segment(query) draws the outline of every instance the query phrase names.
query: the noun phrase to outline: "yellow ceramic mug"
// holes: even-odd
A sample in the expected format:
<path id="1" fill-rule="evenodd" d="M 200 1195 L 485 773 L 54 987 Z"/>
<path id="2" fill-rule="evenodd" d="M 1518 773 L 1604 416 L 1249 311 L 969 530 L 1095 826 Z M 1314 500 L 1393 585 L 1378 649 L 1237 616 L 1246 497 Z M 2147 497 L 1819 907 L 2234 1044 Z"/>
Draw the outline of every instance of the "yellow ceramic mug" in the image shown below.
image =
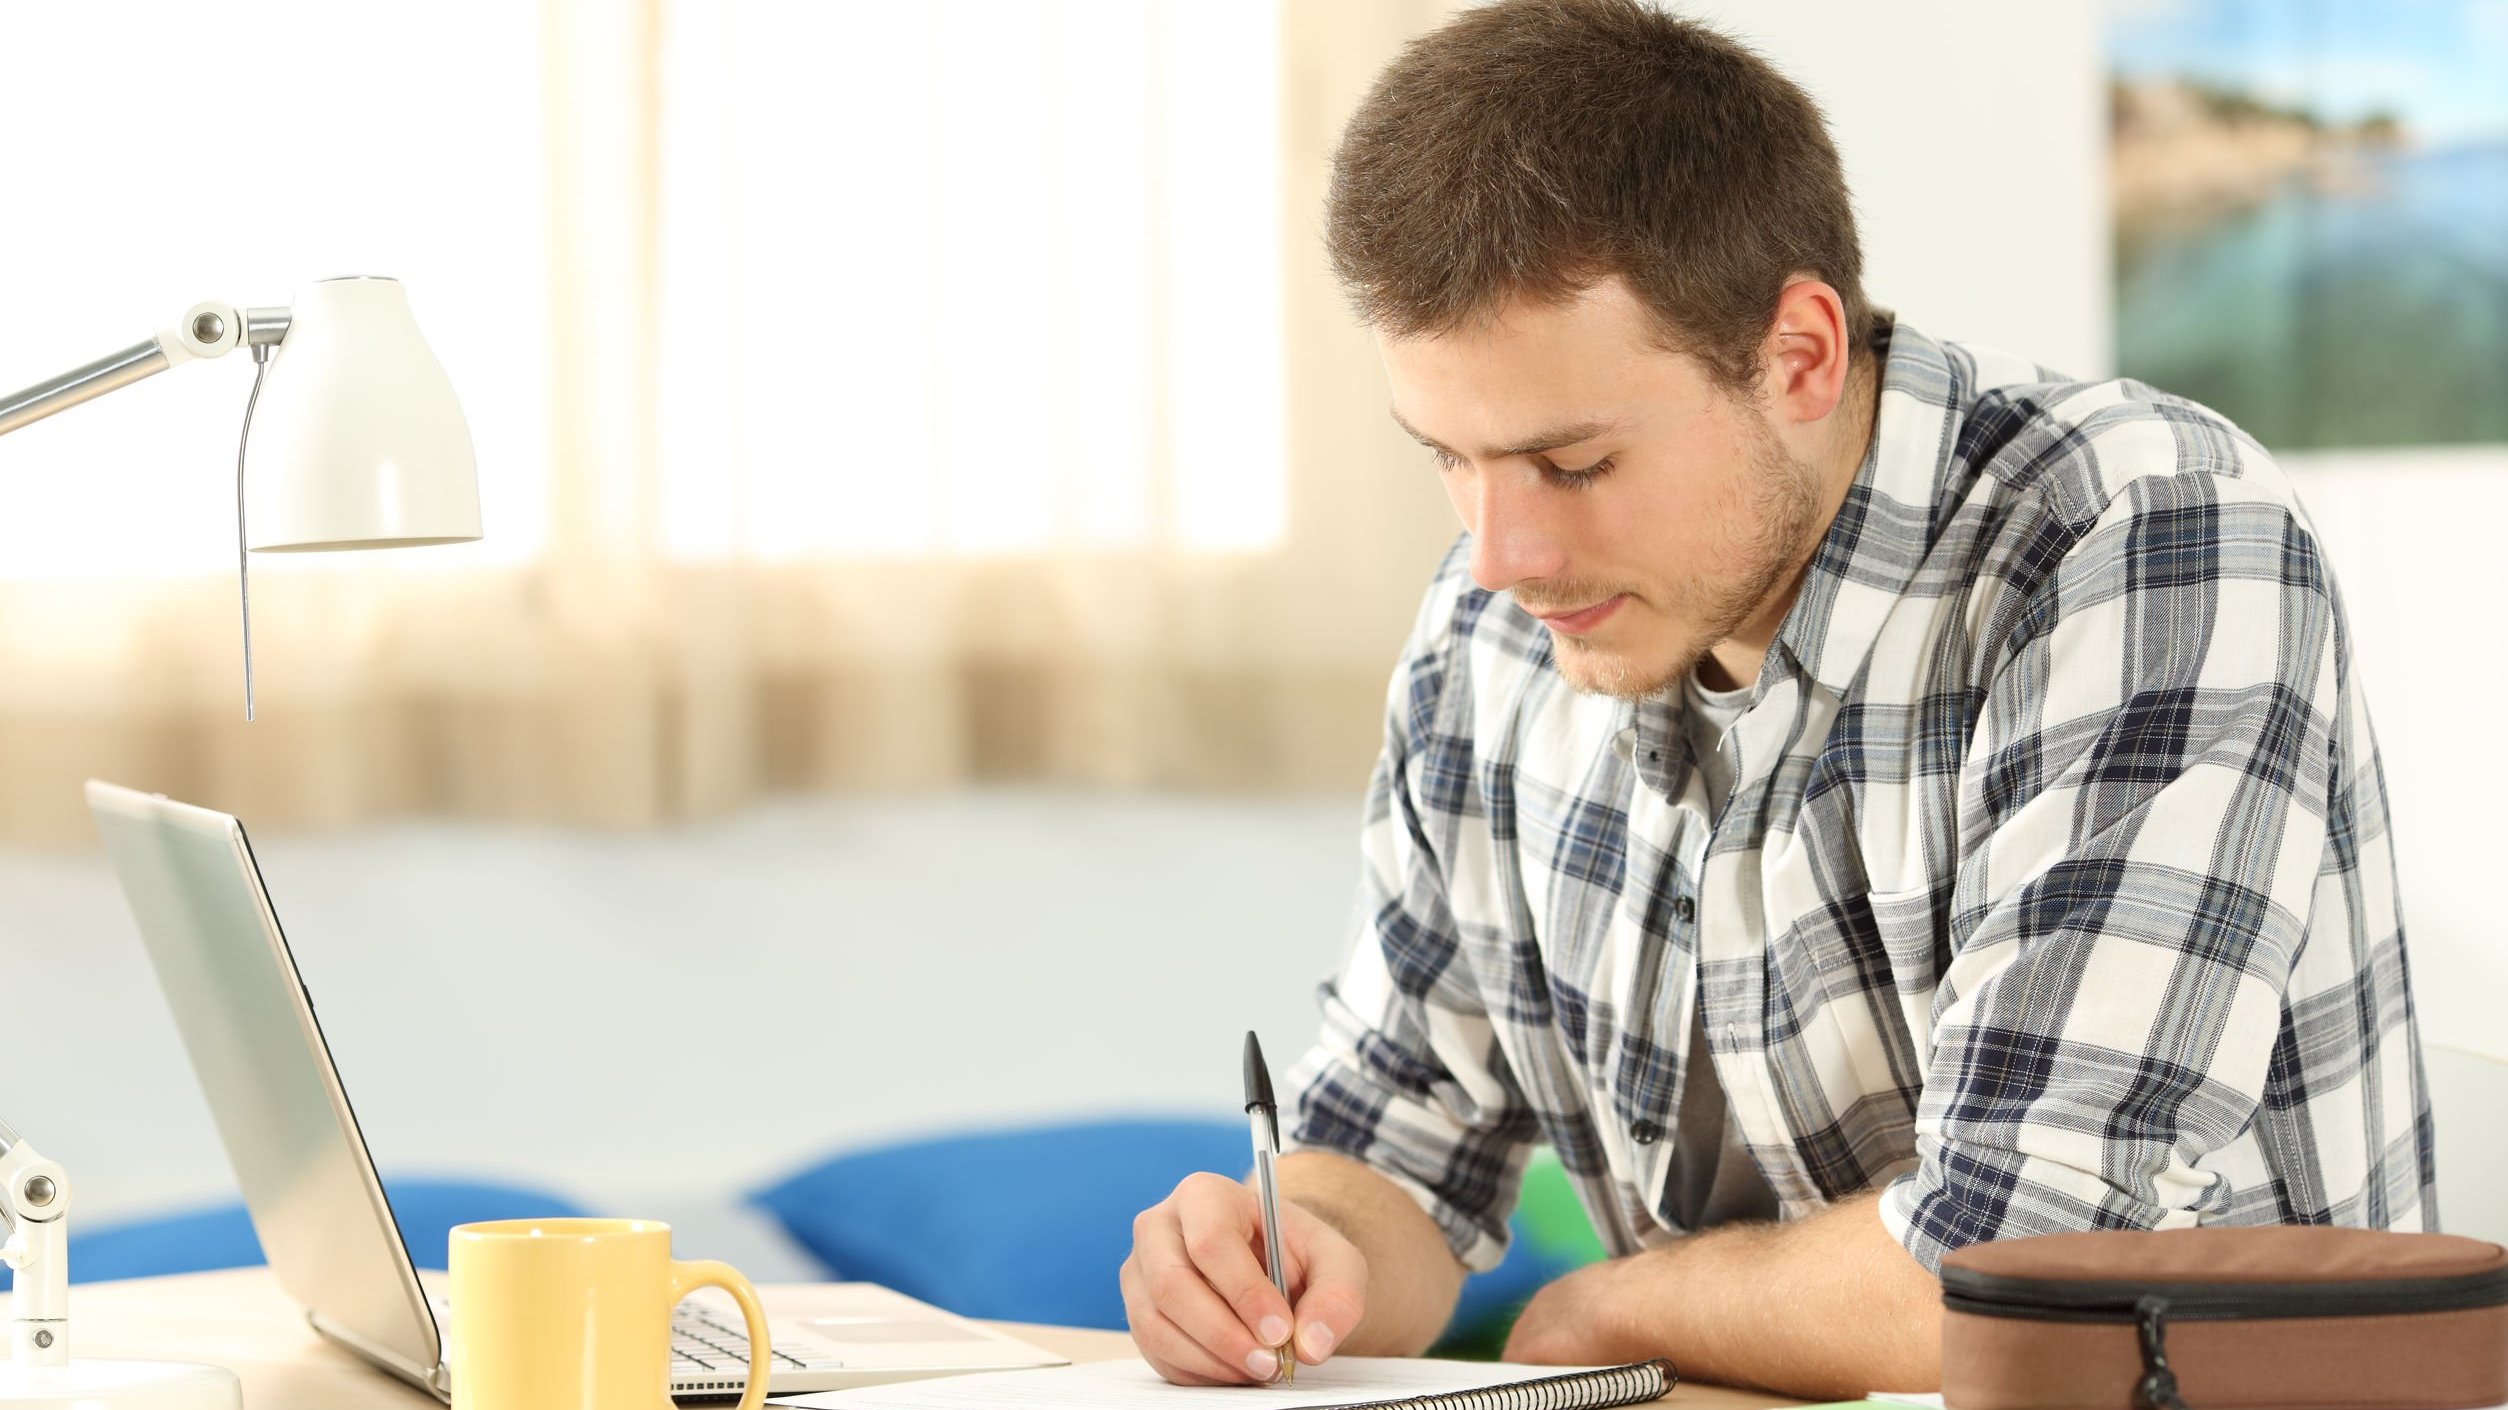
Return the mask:
<path id="1" fill-rule="evenodd" d="M 757 1410 L 763 1401 L 770 1358 L 766 1317 L 745 1277 L 722 1262 L 672 1260 L 667 1223 L 621 1219 L 551 1218 L 470 1223 L 451 1229 L 449 1255 L 451 1322 L 449 1345 L 454 1410 L 671 1410 L 669 1375 L 672 1308 L 697 1287 L 720 1287 L 739 1301 L 750 1341 L 749 1373 L 738 1410 Z"/>

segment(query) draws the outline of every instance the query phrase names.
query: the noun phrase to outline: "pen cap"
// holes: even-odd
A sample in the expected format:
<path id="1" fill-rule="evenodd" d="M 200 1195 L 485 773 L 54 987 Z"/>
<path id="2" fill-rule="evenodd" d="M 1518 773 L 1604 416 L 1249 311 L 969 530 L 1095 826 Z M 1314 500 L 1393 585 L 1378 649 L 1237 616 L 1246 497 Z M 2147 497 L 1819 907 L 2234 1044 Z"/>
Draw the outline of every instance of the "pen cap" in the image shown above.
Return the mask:
<path id="1" fill-rule="evenodd" d="M 1245 1105 L 1248 1112 L 1258 1108 L 1270 1110 L 1276 1105 L 1270 1077 L 1262 1055 L 1257 1035 L 1249 1030 L 1246 1039 L 1244 1054 L 1244 1075 Z"/>

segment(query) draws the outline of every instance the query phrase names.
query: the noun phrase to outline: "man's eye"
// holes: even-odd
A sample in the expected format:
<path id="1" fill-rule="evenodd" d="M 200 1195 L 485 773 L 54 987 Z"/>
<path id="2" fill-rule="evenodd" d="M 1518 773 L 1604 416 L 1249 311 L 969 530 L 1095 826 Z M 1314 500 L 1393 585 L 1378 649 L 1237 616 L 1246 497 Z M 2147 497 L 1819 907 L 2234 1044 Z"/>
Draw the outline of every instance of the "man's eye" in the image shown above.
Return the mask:
<path id="1" fill-rule="evenodd" d="M 1580 488 L 1597 480 L 1609 472 L 1613 465 L 1613 460 L 1607 457 L 1590 466 L 1575 470 L 1569 470 L 1554 466 L 1546 466 L 1548 478 L 1565 488 Z"/>
<path id="2" fill-rule="evenodd" d="M 1457 468 L 1462 464 L 1461 459 L 1442 449 L 1431 448 L 1432 460 L 1438 470 L 1445 471 Z"/>

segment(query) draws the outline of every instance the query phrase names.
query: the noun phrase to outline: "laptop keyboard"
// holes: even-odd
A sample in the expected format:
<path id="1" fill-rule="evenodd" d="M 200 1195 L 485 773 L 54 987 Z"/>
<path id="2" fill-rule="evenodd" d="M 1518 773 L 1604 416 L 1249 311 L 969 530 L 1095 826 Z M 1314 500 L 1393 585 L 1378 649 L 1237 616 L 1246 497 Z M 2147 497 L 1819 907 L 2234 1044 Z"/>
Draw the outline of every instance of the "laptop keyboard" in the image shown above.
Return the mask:
<path id="1" fill-rule="evenodd" d="M 737 1391 L 747 1375 L 749 1344 L 745 1323 L 720 1317 L 705 1308 L 683 1304 L 673 1314 L 671 1375 L 675 1390 L 694 1389 L 681 1383 L 717 1372 L 730 1376 L 729 1388 Z M 834 1344 L 788 1330 L 770 1348 L 770 1366 L 776 1370 L 841 1369 L 844 1363 Z"/>

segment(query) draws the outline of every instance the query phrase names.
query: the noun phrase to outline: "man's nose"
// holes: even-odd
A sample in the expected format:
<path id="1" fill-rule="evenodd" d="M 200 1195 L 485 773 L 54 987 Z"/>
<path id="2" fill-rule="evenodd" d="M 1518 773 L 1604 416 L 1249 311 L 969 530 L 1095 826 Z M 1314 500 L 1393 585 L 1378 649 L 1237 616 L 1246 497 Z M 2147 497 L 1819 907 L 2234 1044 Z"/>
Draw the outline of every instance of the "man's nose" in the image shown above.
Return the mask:
<path id="1" fill-rule="evenodd" d="M 1523 582 L 1561 575 L 1565 562 L 1564 547 L 1542 500 L 1543 491 L 1535 479 L 1515 467 L 1501 465 L 1468 473 L 1468 487 L 1464 490 L 1466 527 L 1474 537 L 1469 564 L 1473 581 L 1486 591 L 1505 591 Z"/>

